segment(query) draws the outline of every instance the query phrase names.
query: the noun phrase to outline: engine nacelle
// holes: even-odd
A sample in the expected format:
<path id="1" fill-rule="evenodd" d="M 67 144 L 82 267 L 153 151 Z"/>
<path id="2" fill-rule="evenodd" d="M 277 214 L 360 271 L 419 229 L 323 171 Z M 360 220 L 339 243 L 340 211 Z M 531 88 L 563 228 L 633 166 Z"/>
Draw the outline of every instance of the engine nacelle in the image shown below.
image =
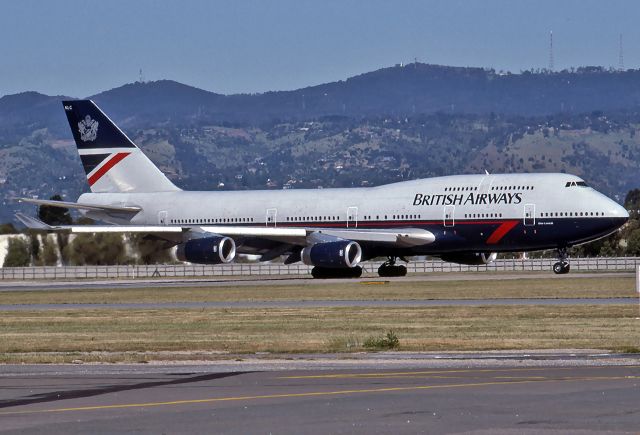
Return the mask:
<path id="1" fill-rule="evenodd" d="M 443 261 L 466 265 L 486 265 L 491 263 L 497 259 L 497 253 L 481 252 L 461 252 L 459 253 L 453 253 L 441 255 L 440 257 Z"/>
<path id="2" fill-rule="evenodd" d="M 340 241 L 317 243 L 302 250 L 301 257 L 304 264 L 312 266 L 317 266 L 327 268 L 355 268 L 362 259 L 362 250 L 359 244 L 353 241 L 344 240 Z"/>
<path id="3" fill-rule="evenodd" d="M 206 264 L 215 264 L 228 263 L 234 260 L 236 252 L 236 246 L 234 240 L 228 237 L 221 236 L 211 237 L 192 239 L 177 246 L 177 258 L 181 261 L 186 261 L 191 263 Z"/>

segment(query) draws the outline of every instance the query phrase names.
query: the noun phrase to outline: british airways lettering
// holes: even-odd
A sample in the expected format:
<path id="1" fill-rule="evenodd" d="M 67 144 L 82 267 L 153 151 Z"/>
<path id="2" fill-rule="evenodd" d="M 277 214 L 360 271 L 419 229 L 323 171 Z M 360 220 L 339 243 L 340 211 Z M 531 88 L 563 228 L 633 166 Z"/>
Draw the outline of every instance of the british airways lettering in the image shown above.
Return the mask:
<path id="1" fill-rule="evenodd" d="M 464 205 L 497 204 L 520 204 L 522 201 L 522 192 L 510 193 L 476 193 L 470 192 L 465 198 L 465 194 L 440 194 L 432 195 L 416 193 L 413 202 L 413 206 Z"/>

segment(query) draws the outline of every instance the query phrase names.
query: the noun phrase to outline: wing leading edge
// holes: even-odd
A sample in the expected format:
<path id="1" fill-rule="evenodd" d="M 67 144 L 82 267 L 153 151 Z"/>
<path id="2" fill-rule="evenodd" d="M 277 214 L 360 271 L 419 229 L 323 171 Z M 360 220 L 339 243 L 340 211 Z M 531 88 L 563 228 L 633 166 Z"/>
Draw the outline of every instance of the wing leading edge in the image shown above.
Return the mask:
<path id="1" fill-rule="evenodd" d="M 197 233 L 208 233 L 231 237 L 243 237 L 260 238 L 292 245 L 305 246 L 309 243 L 311 235 L 320 235 L 340 239 L 362 242 L 386 244 L 401 247 L 408 247 L 429 244 L 435 241 L 434 234 L 426 230 L 410 228 L 398 229 L 365 230 L 353 229 L 328 229 L 306 228 L 268 227 L 223 226 L 198 226 L 188 227 L 153 225 L 134 226 L 102 225 L 87 225 L 51 226 L 39 220 L 17 212 L 16 217 L 28 228 L 36 230 L 52 232 L 83 233 L 147 233 L 151 235 L 166 235 L 192 232 Z"/>

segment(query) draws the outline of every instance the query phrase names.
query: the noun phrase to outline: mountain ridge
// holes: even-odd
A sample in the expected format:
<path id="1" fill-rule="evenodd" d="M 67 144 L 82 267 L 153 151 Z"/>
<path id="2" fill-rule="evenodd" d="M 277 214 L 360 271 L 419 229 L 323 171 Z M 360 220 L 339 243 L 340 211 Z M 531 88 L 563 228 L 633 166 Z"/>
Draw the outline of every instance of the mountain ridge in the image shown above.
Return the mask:
<path id="1" fill-rule="evenodd" d="M 595 187 L 605 193 L 623 198 L 629 189 L 640 185 L 640 114 L 640 70 L 618 71 L 588 66 L 574 71 L 509 74 L 481 68 L 448 67 L 422 64 L 411 64 L 380 69 L 335 82 L 288 91 L 222 95 L 170 80 L 127 84 L 90 96 L 125 131 L 176 184 L 187 189 L 236 189 L 363 186 L 456 173 L 503 172 L 569 172 L 584 176 Z M 71 97 L 26 92 L 0 97 L 0 222 L 11 220 L 15 211 L 34 213 L 31 207 L 13 203 L 9 198 L 20 196 L 47 197 L 58 192 L 71 201 L 88 188 L 60 101 Z"/>

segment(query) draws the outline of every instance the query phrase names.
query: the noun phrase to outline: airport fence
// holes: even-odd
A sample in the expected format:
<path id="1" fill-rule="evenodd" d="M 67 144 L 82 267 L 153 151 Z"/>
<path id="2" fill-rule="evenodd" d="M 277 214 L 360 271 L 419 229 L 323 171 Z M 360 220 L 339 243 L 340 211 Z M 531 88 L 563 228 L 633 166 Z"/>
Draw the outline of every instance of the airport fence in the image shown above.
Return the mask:
<path id="1" fill-rule="evenodd" d="M 185 264 L 167 265 L 107 266 L 24 267 L 12 268 L 0 268 L 0 280 L 63 280 L 86 279 L 135 279 L 160 278 L 188 278 L 238 276 L 310 276 L 311 267 L 303 264 L 286 265 L 279 263 L 238 263 L 221 265 L 189 265 Z M 523 271 L 550 271 L 556 259 L 499 259 L 491 264 L 479 266 L 462 265 L 435 260 L 418 261 L 407 263 L 408 273 L 421 273 Z M 629 257 L 607 258 L 571 258 L 571 271 L 634 271 L 640 263 L 640 257 Z M 362 262 L 365 273 L 375 273 L 382 262 Z"/>

